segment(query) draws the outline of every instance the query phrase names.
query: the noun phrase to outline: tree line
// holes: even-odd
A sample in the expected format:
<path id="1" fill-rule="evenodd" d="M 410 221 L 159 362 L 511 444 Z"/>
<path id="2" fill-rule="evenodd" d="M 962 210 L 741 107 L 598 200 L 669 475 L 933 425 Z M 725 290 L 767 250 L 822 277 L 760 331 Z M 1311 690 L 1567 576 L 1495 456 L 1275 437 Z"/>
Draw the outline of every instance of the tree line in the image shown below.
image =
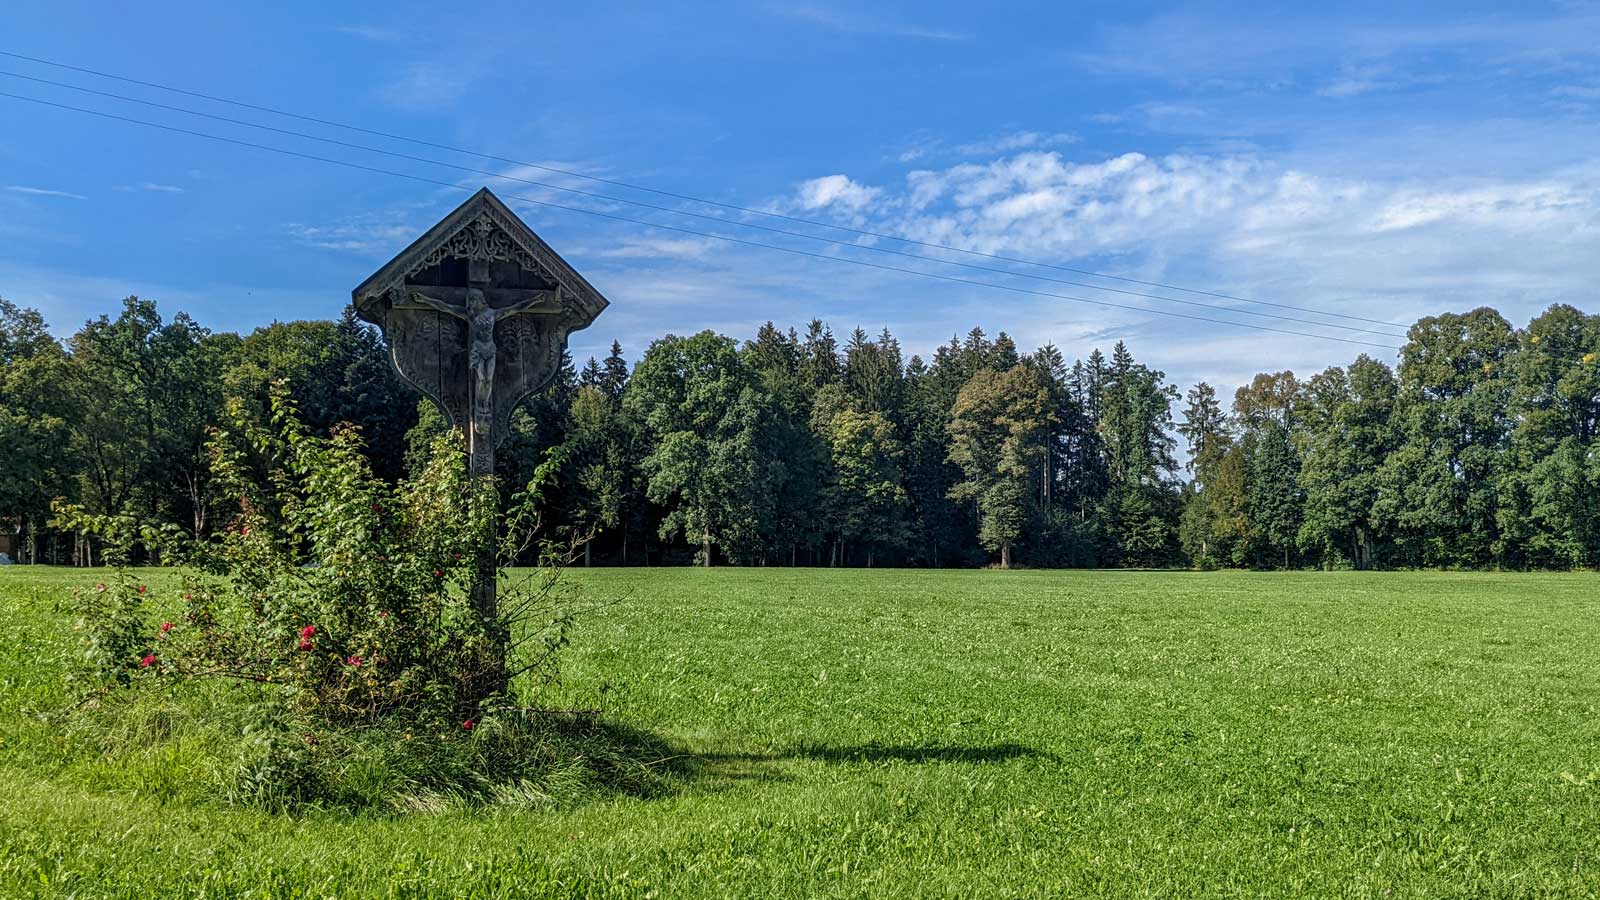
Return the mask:
<path id="1" fill-rule="evenodd" d="M 893 334 L 854 331 L 841 343 L 821 320 L 787 331 L 768 323 L 746 342 L 710 332 L 656 339 L 631 368 L 620 346 L 578 368 L 566 359 L 553 385 L 517 413 L 498 461 L 505 484 L 525 483 L 542 461 L 560 466 L 546 519 L 587 535 L 586 562 L 631 565 L 984 566 L 1346 568 L 1434 567 L 1573 568 L 1600 564 L 1600 317 L 1557 304 L 1518 330 L 1491 308 L 1424 318 L 1412 326 L 1395 367 L 1365 355 L 1303 379 L 1290 372 L 1259 374 L 1227 403 L 1205 382 L 1183 393 L 1121 343 L 1070 364 L 1052 344 L 1024 353 L 1003 331 L 992 338 L 978 327 L 923 357 L 906 358 Z M 182 312 L 166 321 L 151 301 L 128 297 L 119 315 L 94 318 L 63 343 L 52 337 L 40 313 L 0 299 L 0 517 L 26 561 L 94 563 L 94 540 L 53 526 L 52 502 L 60 497 L 94 512 L 131 512 L 205 534 L 225 526 L 239 505 L 207 480 L 206 442 L 229 405 L 265 418 L 273 383 L 285 384 L 307 425 L 323 433 L 345 421 L 361 428 L 374 472 L 393 480 L 418 467 L 444 419 L 393 376 L 381 336 L 347 310 L 340 320 L 275 323 L 245 335 L 209 331 Z"/>

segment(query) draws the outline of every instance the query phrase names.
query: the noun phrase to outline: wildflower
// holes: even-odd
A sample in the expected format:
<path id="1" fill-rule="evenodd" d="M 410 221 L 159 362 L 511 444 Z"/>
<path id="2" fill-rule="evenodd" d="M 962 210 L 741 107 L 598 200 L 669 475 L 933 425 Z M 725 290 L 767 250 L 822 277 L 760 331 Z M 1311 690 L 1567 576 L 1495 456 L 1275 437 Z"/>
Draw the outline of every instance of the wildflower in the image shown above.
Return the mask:
<path id="1" fill-rule="evenodd" d="M 473 719 L 469 718 L 464 721 L 462 726 L 464 730 L 468 730 L 469 731 L 473 729 L 475 724 Z"/>
<path id="2" fill-rule="evenodd" d="M 95 588 L 96 592 L 104 592 L 106 589 L 106 585 L 103 583 L 97 583 Z"/>
<path id="3" fill-rule="evenodd" d="M 362 665 L 363 659 L 360 655 L 352 655 L 347 658 L 346 664 L 354 668 L 358 668 Z"/>
<path id="4" fill-rule="evenodd" d="M 140 664 L 141 668 L 146 668 L 156 663 L 157 657 L 153 654 L 148 654 L 141 659 Z"/>

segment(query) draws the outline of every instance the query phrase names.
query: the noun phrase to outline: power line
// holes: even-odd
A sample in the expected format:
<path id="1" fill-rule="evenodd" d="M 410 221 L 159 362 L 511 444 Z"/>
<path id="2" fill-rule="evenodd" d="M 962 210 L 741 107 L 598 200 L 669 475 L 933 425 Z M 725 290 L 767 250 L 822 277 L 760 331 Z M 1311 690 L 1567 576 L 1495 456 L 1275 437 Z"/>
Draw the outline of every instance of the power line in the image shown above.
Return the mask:
<path id="1" fill-rule="evenodd" d="M 663 224 L 516 195 L 507 195 L 511 199 L 539 206 L 598 217 L 620 222 L 807 257 L 934 279 L 954 283 L 1124 310 L 1251 329 L 1255 330 L 1393 350 L 1399 347 L 1354 339 L 1194 315 L 1049 292 L 835 256 Z M 390 176 L 457 190 L 464 190 L 459 184 L 407 173 L 241 140 L 8 92 L 0 91 L 0 96 L 51 107 L 239 146 Z"/>
<path id="2" fill-rule="evenodd" d="M 16 59 L 308 122 L 537 170 L 753 215 L 767 217 L 948 252 L 970 255 L 1000 261 L 1043 268 L 1250 304 L 1266 306 L 1404 329 L 1404 324 L 1360 316 L 1263 300 L 1151 281 L 930 242 L 742 206 L 529 162 L 293 112 L 26 55 L 0 49 L 0 55 Z M 700 216 L 735 225 L 747 224 L 719 218 Z M 1106 291 L 1115 289 L 1061 282 Z M 1116 292 L 1147 297 L 1153 296 L 1125 291 Z M 671 210 L 679 214 L 696 215 L 678 210 Z M 1022 277 L 1036 277 L 1007 272 Z M 1171 298 L 1155 298 L 1183 302 Z"/>
<path id="3" fill-rule="evenodd" d="M 632 205 L 656 211 L 855 249 L 1014 277 L 1019 277 L 1213 310 L 1226 309 L 1212 304 L 1038 275 L 1016 272 L 1006 269 L 933 257 L 750 223 L 734 221 L 719 217 L 559 185 L 301 132 L 42 78 L 1 70 L 0 75 L 146 106 L 332 145 L 514 182 L 610 202 Z M 1399 337 L 1403 334 L 1244 309 L 1227 309 L 1235 313 L 1357 333 Z"/>

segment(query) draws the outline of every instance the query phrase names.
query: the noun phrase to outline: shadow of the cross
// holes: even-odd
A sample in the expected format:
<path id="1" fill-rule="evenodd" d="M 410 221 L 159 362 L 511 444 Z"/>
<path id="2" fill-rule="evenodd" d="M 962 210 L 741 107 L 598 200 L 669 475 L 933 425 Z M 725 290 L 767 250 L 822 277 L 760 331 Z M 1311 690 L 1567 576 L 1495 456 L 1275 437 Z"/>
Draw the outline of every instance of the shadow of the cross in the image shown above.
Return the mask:
<path id="1" fill-rule="evenodd" d="M 870 743 L 852 746 L 820 745 L 801 745 L 787 750 L 765 753 L 721 753 L 697 754 L 698 758 L 711 762 L 725 761 L 770 762 L 798 759 L 818 760 L 833 763 L 873 762 L 940 763 L 976 764 L 1001 762 L 1024 757 L 1038 757 L 1046 755 L 1030 747 L 1010 742 L 978 746 L 893 744 Z"/>
<path id="2" fill-rule="evenodd" d="M 558 718 L 558 728 L 589 737 L 652 774 L 651 788 L 641 793 L 659 796 L 695 784 L 702 789 L 750 781 L 784 782 L 796 778 L 796 772 L 784 763 L 814 761 L 841 766 L 857 764 L 954 765 L 968 766 L 1002 764 L 1016 759 L 1055 757 L 1051 754 L 1016 742 L 1004 742 L 978 745 L 869 742 L 855 745 L 806 743 L 764 751 L 739 750 L 695 752 L 676 746 L 658 734 L 588 715 Z"/>

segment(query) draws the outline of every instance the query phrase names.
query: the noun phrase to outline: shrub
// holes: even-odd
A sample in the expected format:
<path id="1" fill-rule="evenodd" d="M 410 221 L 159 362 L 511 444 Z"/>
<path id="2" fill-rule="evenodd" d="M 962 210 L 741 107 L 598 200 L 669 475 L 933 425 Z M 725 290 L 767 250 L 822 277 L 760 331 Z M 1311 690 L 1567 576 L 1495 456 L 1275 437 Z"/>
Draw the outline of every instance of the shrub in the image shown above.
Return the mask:
<path id="1" fill-rule="evenodd" d="M 420 474 L 393 486 L 372 475 L 356 430 L 342 427 L 323 439 L 308 432 L 282 396 L 275 398 L 271 428 L 256 423 L 236 409 L 232 428 L 212 433 L 211 477 L 235 510 L 223 529 L 204 539 L 142 525 L 131 516 L 91 516 L 71 507 L 57 510 L 63 526 L 100 534 L 114 563 L 126 562 L 136 545 L 183 564 L 181 597 L 157 598 L 127 569 L 73 599 L 85 649 L 82 675 L 102 700 L 140 693 L 139 688 L 221 679 L 260 686 L 239 697 L 251 710 L 239 731 L 227 791 L 233 799 L 280 807 L 309 802 L 358 805 L 423 796 L 495 797 L 509 784 L 533 785 L 560 770 L 564 747 L 573 759 L 622 759 L 620 752 L 585 754 L 574 749 L 572 736 L 527 709 L 538 689 L 552 679 L 572 621 L 559 571 L 572 552 L 541 532 L 539 512 L 543 491 L 561 462 L 558 450 L 512 498 L 503 520 L 492 480 L 468 478 L 459 435 L 440 436 Z M 497 565 L 532 551 L 542 562 L 533 574 L 513 581 Z M 472 587 L 480 571 L 492 578 L 496 589 L 475 596 Z"/>

